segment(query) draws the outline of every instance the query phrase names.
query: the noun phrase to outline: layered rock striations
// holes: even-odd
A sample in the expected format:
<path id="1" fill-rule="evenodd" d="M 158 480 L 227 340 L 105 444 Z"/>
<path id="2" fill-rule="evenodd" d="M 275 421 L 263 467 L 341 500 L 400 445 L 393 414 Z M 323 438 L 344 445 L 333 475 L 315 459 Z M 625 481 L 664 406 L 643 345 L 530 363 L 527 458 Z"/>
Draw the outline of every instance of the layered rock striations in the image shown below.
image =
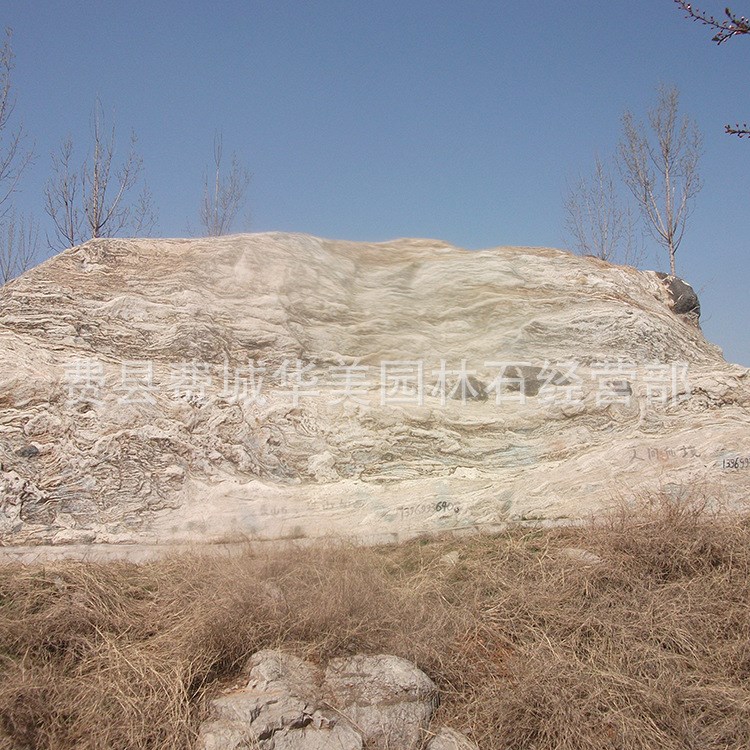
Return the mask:
<path id="1" fill-rule="evenodd" d="M 304 235 L 273 233 L 190 240 L 97 240 L 62 253 L 0 289 L 0 540 L 6 545 L 138 542 L 142 544 L 351 535 L 368 540 L 394 540 L 427 531 L 497 528 L 513 520 L 569 520 L 657 491 L 679 497 L 698 490 L 733 507 L 745 501 L 750 473 L 748 370 L 727 364 L 697 326 L 698 302 L 682 281 L 552 249 L 507 247 L 471 252 L 436 241 L 407 239 L 377 244 L 330 241 Z"/>

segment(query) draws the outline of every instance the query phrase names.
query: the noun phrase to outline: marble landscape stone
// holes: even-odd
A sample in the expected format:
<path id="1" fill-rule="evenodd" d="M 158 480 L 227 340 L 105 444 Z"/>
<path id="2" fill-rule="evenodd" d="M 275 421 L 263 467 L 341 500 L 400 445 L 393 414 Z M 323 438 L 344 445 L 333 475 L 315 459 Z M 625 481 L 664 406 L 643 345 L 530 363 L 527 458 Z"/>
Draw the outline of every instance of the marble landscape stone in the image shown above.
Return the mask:
<path id="1" fill-rule="evenodd" d="M 748 369 L 727 363 L 699 329 L 697 297 L 683 281 L 553 249 L 510 247 L 471 252 L 435 240 L 405 239 L 376 244 L 325 240 L 301 234 L 268 233 L 207 239 L 95 240 L 59 254 L 0 289 L 0 540 L 4 554 L 38 544 L 73 549 L 88 545 L 166 545 L 342 536 L 372 541 L 394 541 L 429 531 L 498 529 L 514 521 L 566 522 L 660 491 L 680 498 L 699 491 L 727 507 L 744 506 L 750 473 Z"/>

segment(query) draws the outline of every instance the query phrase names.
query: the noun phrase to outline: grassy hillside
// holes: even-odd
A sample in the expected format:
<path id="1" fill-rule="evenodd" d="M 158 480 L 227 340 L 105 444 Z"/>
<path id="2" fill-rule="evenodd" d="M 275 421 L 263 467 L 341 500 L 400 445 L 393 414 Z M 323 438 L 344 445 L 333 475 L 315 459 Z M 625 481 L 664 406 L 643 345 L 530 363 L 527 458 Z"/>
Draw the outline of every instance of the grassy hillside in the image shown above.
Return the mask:
<path id="1" fill-rule="evenodd" d="M 0 747 L 65 749 L 189 748 L 209 696 L 223 685 L 240 679 L 244 658 L 259 648 L 280 646 L 319 661 L 354 652 L 392 653 L 414 661 L 440 686 L 444 698 L 436 719 L 469 734 L 481 747 L 513 750 L 741 748 L 750 747 L 750 523 L 747 518 L 715 516 L 696 503 L 680 504 L 659 498 L 578 528 L 543 530 L 516 527 L 501 535 L 417 540 L 397 546 L 370 548 L 324 545 L 270 553 L 247 552 L 234 556 L 183 556 L 147 564 L 71 562 L 0 568 Z"/>

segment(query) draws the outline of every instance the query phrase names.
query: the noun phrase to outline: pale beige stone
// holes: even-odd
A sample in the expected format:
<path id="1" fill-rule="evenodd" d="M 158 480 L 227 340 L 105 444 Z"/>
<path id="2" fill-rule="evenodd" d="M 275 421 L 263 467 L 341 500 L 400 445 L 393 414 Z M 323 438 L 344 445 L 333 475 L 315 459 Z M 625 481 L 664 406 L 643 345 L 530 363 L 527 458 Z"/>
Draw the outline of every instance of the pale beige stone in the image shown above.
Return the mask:
<path id="1" fill-rule="evenodd" d="M 72 550 L 93 540 L 107 556 L 107 545 L 133 543 L 124 554 L 204 541 L 340 536 L 388 542 L 431 531 L 497 529 L 514 520 L 554 523 L 587 517 L 618 501 L 630 502 L 649 493 L 699 491 L 731 507 L 743 506 L 750 469 L 724 467 L 725 457 L 746 456 L 750 398 L 747 369 L 725 363 L 718 348 L 705 340 L 693 317 L 674 314 L 671 295 L 658 275 L 546 248 L 500 248 L 472 252 L 431 240 L 407 239 L 377 244 L 330 241 L 299 234 L 272 233 L 192 240 L 96 240 L 52 258 L 0 290 L 0 538 L 4 557 L 24 546 L 57 543 Z M 246 365 L 248 357 L 265 361 L 267 380 L 287 359 L 313 365 L 305 374 L 325 379 L 331 367 L 356 364 L 370 367 L 370 387 L 337 404 L 332 397 L 301 397 L 295 405 L 288 387 L 266 381 L 259 399 L 235 401 L 224 389 L 224 369 Z M 621 372 L 604 377 L 629 404 L 598 403 L 597 363 L 618 361 L 636 364 L 687 362 L 692 397 L 657 407 L 647 403 L 648 382 Z M 422 361 L 426 380 L 423 402 L 381 405 L 380 370 L 382 361 Z M 122 403 L 118 384 L 124 362 L 153 361 L 153 403 Z M 76 360 L 99 361 L 107 384 L 96 399 L 71 400 L 68 379 Z M 465 360 L 479 398 L 442 397 L 432 390 L 442 359 L 450 371 Z M 490 387 L 498 369 L 491 362 L 517 363 L 529 377 L 529 395 L 523 405 L 511 387 L 499 406 Z M 174 398 L 169 391 L 171 365 L 205 361 L 212 384 Z M 583 402 L 546 402 L 539 369 L 548 363 L 555 383 L 545 392 L 565 395 L 567 362 L 578 362 Z"/>

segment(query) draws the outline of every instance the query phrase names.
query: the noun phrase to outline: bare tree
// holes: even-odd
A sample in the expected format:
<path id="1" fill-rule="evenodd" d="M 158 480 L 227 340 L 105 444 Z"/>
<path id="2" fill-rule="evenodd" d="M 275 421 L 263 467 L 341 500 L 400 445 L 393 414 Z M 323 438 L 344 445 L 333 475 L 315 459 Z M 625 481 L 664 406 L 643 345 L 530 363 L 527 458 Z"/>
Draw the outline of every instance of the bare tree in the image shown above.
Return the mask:
<path id="1" fill-rule="evenodd" d="M 22 174 L 32 159 L 33 151 L 24 149 L 26 134 L 21 126 L 10 132 L 9 126 L 16 102 L 11 79 L 14 66 L 14 55 L 11 47 L 12 31 L 6 28 L 6 38 L 0 50 L 0 220 L 10 209 L 9 200 L 18 187 Z"/>
<path id="2" fill-rule="evenodd" d="M 51 248 L 72 247 L 83 241 L 81 211 L 79 207 L 79 194 L 80 190 L 79 177 L 73 166 L 74 149 L 72 139 L 68 136 L 61 146 L 58 153 L 52 153 L 52 174 L 45 187 L 45 211 L 53 221 L 57 243 L 47 240 Z"/>
<path id="3" fill-rule="evenodd" d="M 730 8 L 724 8 L 724 14 L 725 18 L 720 20 L 696 8 L 686 0 L 674 0 L 681 9 L 685 11 L 689 18 L 711 28 L 717 33 L 711 39 L 719 45 L 734 37 L 750 34 L 750 19 L 744 16 L 739 16 L 733 13 Z M 738 124 L 733 125 L 725 125 L 725 131 L 730 134 L 742 137 L 750 136 L 750 126 L 746 123 Z"/>
<path id="4" fill-rule="evenodd" d="M 16 216 L 11 200 L 19 185 L 22 174 L 33 158 L 32 150 L 25 150 L 26 133 L 20 125 L 14 131 L 9 128 L 16 102 L 12 86 L 12 73 L 14 66 L 14 56 L 11 45 L 12 31 L 6 28 L 6 37 L 0 49 L 0 284 L 4 284 L 12 278 L 30 267 L 36 251 L 38 236 L 38 230 L 33 220 Z"/>
<path id="5" fill-rule="evenodd" d="M 92 114 L 92 138 L 89 154 L 77 170 L 74 163 L 74 144 L 70 137 L 66 138 L 58 152 L 52 154 L 52 174 L 45 188 L 45 210 L 52 220 L 55 228 L 56 242 L 49 241 L 52 247 L 71 247 L 87 239 L 116 236 L 124 231 L 134 234 L 147 234 L 152 230 L 156 221 L 148 189 L 144 186 L 137 197 L 132 197 L 133 190 L 141 180 L 143 169 L 142 159 L 136 150 L 136 136 L 131 134 L 128 153 L 119 165 L 115 162 L 116 136 L 115 126 L 107 128 L 101 105 L 98 100 Z"/>
<path id="6" fill-rule="evenodd" d="M 17 216 L 13 211 L 5 216 L 0 228 L 0 284 L 4 284 L 16 276 L 29 269 L 35 261 L 38 247 L 39 235 L 38 223 L 31 217 Z"/>
<path id="7" fill-rule="evenodd" d="M 671 274 L 675 275 L 675 256 L 683 238 L 687 220 L 692 210 L 695 197 L 703 186 L 697 169 L 702 146 L 702 136 L 695 123 L 686 116 L 678 117 L 679 93 L 676 87 L 660 86 L 657 105 L 648 112 L 648 129 L 628 112 L 622 116 L 623 137 L 619 147 L 620 165 L 624 181 L 634 198 L 650 233 L 668 252 Z"/>
<path id="8" fill-rule="evenodd" d="M 222 176 L 223 141 L 221 134 L 214 136 L 214 170 L 212 182 L 210 186 L 208 170 L 204 176 L 204 190 L 200 213 L 201 225 L 207 236 L 219 236 L 228 233 L 244 200 L 251 176 L 248 170 L 239 164 L 236 153 L 232 154 L 228 175 Z"/>
<path id="9" fill-rule="evenodd" d="M 643 249 L 636 242 L 633 216 L 630 208 L 623 205 L 610 169 L 597 154 L 593 173 L 588 177 L 581 176 L 569 189 L 564 203 L 566 229 L 578 254 L 595 256 L 607 261 L 637 266 L 643 261 Z"/>

